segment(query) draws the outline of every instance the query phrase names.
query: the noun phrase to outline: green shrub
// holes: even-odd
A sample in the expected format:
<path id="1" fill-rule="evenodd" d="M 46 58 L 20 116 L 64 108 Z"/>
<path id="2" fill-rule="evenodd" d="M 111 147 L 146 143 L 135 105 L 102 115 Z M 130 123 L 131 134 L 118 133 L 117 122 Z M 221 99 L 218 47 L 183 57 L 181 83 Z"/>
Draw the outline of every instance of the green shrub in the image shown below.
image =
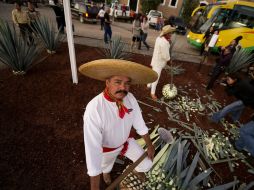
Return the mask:
<path id="1" fill-rule="evenodd" d="M 234 54 L 231 60 L 229 65 L 226 69 L 226 73 L 234 73 L 246 67 L 246 68 L 250 65 L 254 63 L 254 55 L 252 53 L 247 50 L 243 49 L 237 49 Z"/>
<path id="2" fill-rule="evenodd" d="M 115 36 L 117 37 L 112 38 L 112 40 L 106 48 L 102 50 L 102 53 L 105 58 L 110 59 L 125 59 L 125 60 L 129 58 L 130 57 L 130 53 L 126 52 L 125 49 L 125 45 L 120 36 Z"/>
<path id="3" fill-rule="evenodd" d="M 22 38 L 16 31 L 14 26 L 10 27 L 8 23 L 0 19 L 0 61 L 11 68 L 15 74 L 25 74 L 32 66 L 34 61 L 38 56 L 40 52 L 40 50 L 33 44 L 28 45 L 27 40 Z"/>
<path id="4" fill-rule="evenodd" d="M 34 27 L 33 29 L 38 38 L 40 39 L 44 47 L 47 49 L 48 53 L 56 52 L 56 50 L 60 42 L 63 38 L 63 37 L 60 33 L 60 31 L 56 31 L 53 23 L 48 21 L 48 19 L 44 17 L 41 17 L 37 19 L 36 20 L 34 23 Z"/>

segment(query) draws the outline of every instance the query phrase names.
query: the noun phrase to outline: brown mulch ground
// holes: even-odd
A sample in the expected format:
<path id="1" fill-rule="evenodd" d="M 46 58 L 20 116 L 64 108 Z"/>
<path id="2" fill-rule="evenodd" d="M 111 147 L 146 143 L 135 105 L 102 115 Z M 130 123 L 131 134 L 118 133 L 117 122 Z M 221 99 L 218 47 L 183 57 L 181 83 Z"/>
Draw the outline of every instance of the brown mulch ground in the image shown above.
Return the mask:
<path id="1" fill-rule="evenodd" d="M 86 104 L 96 95 L 102 91 L 104 87 L 104 83 L 84 77 L 79 74 L 79 83 L 76 85 L 72 83 L 71 73 L 67 45 L 63 43 L 56 54 L 49 57 L 41 63 L 35 66 L 24 76 L 14 76 L 10 69 L 0 70 L 0 188 L 5 190 L 10 189 L 30 189 L 34 190 L 45 189 L 89 189 L 89 178 L 86 173 L 85 156 L 83 138 L 83 124 L 82 117 Z M 177 86 L 191 83 L 193 88 L 197 89 L 202 96 L 207 93 L 201 83 L 206 84 L 208 78 L 207 74 L 210 68 L 206 66 L 202 67 L 201 74 L 197 73 L 197 65 L 190 63 L 183 63 L 175 60 L 176 65 L 181 63 L 186 70 L 185 74 L 174 77 L 174 82 Z M 222 164 L 215 167 L 217 171 L 221 176 L 224 184 L 233 180 L 233 176 L 237 176 L 243 182 L 249 182 L 253 180 L 253 175 L 246 172 L 244 166 L 238 167 L 234 173 L 229 172 L 227 164 Z M 174 122 L 169 122 L 166 111 L 158 113 L 148 107 L 141 105 L 145 121 L 151 121 L 151 113 L 155 121 L 148 127 L 154 127 L 156 123 L 166 127 L 179 127 Z M 85 62 L 101 58 L 103 58 L 96 48 L 77 45 L 75 47 L 78 66 Z M 149 92 L 144 85 L 133 86 L 131 90 L 137 99 L 160 108 L 158 104 L 148 99 Z M 225 100 L 226 104 L 232 101 L 224 92 L 223 87 L 217 85 L 214 91 L 214 97 L 222 102 Z M 202 116 L 197 120 L 193 121 L 205 129 L 215 128 L 221 130 L 222 126 L 209 123 L 206 116 Z M 133 54 L 131 59 L 148 66 L 152 57 L 137 54 Z M 170 77 L 164 70 L 161 79 L 157 89 L 160 92 L 164 84 L 169 83 Z M 114 179 L 124 167 L 118 164 L 112 171 Z M 248 121 L 249 109 L 243 115 L 242 122 Z M 157 93 L 161 97 L 161 93 Z"/>

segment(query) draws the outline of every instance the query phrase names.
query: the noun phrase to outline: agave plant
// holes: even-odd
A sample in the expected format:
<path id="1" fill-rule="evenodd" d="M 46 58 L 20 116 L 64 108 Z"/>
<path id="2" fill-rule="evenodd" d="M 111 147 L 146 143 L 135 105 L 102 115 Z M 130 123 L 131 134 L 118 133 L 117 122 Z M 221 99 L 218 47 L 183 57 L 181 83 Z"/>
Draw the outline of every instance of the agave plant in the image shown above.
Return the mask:
<path id="1" fill-rule="evenodd" d="M 230 64 L 226 69 L 226 73 L 234 73 L 244 68 L 249 66 L 250 64 L 254 63 L 254 54 L 244 49 L 237 49 L 232 58 Z"/>
<path id="2" fill-rule="evenodd" d="M 33 44 L 28 45 L 26 40 L 25 40 L 20 36 L 18 34 L 14 26 L 10 27 L 8 23 L 0 19 L 0 61 L 6 65 L 12 68 L 14 74 L 24 74 L 28 71 L 27 70 L 31 68 L 35 59 L 39 55 L 40 51 L 37 47 Z"/>
<path id="3" fill-rule="evenodd" d="M 179 138 L 175 143 L 168 147 L 164 148 L 166 145 L 164 146 L 154 159 L 153 166 L 152 170 L 148 174 L 147 189 L 184 189 L 197 189 L 203 186 L 210 186 L 209 181 L 209 177 L 213 169 L 204 169 L 202 172 L 198 173 L 199 167 L 198 163 L 199 159 L 199 152 L 196 153 L 190 165 L 188 165 L 187 160 L 191 158 L 189 158 L 189 148 L 190 144 L 187 140 L 181 141 Z"/>
<path id="4" fill-rule="evenodd" d="M 130 58 L 130 53 L 126 52 L 125 49 L 125 45 L 120 36 L 115 36 L 117 37 L 113 37 L 111 43 L 104 49 L 102 49 L 102 53 L 105 58 L 110 59 L 126 59 Z"/>
<path id="5" fill-rule="evenodd" d="M 134 189 L 161 190 L 171 189 L 178 190 L 210 189 L 211 190 L 230 189 L 239 183 L 239 180 L 235 180 L 229 183 L 224 184 L 216 186 L 212 180 L 210 176 L 213 172 L 213 168 L 207 168 L 203 162 L 200 158 L 200 154 L 199 149 L 194 156 L 190 156 L 190 149 L 191 143 L 187 140 L 183 140 L 179 138 L 172 142 L 172 144 L 165 144 L 158 136 L 158 125 L 150 135 L 150 138 L 153 139 L 153 143 L 156 149 L 158 150 L 153 161 L 153 165 L 151 169 L 147 174 L 147 179 L 145 182 L 141 180 L 134 173 L 130 173 L 122 182 L 123 186 L 130 190 Z M 137 139 L 138 144 L 145 148 L 145 142 L 141 139 Z M 254 185 L 252 184 L 248 184 L 248 187 Z"/>
<path id="6" fill-rule="evenodd" d="M 37 19 L 36 20 L 34 23 L 34 27 L 33 29 L 35 33 L 39 38 L 41 41 L 43 45 L 47 50 L 48 53 L 55 53 L 58 46 L 60 42 L 63 38 L 63 37 L 58 29 L 57 33 L 53 23 L 49 21 L 46 17 L 41 17 Z"/>

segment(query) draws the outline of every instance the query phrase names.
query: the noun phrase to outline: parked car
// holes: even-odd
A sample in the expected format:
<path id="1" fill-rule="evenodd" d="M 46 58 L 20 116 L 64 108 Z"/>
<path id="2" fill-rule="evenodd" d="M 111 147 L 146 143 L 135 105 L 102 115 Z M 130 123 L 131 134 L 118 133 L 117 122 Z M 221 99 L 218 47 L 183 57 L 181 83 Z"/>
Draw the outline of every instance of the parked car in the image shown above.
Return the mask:
<path id="1" fill-rule="evenodd" d="M 147 16 L 148 20 L 149 26 L 155 27 L 156 26 L 158 17 L 163 18 L 163 16 L 162 12 L 155 10 L 150 10 Z"/>
<path id="2" fill-rule="evenodd" d="M 81 2 L 76 2 L 75 1 L 74 8 L 70 10 L 72 10 L 72 15 L 80 17 L 79 18 L 80 22 L 82 22 L 82 23 L 86 21 L 88 22 L 97 23 L 98 19 L 97 20 L 97 16 L 99 12 L 99 7 L 96 6 L 92 4 Z"/>
<path id="3" fill-rule="evenodd" d="M 167 23 L 176 28 L 176 32 L 181 34 L 184 35 L 186 34 L 187 30 L 187 25 L 186 25 L 181 17 L 176 17 L 173 16 L 169 17 L 169 18 L 167 22 L 169 22 Z"/>
<path id="4" fill-rule="evenodd" d="M 114 17 L 112 16 L 114 16 L 115 19 L 119 19 L 130 20 L 130 7 L 127 5 L 122 4 L 118 4 L 112 3 L 111 5 L 110 12 L 110 16 Z M 123 6 L 125 6 L 126 14 L 123 13 Z"/>

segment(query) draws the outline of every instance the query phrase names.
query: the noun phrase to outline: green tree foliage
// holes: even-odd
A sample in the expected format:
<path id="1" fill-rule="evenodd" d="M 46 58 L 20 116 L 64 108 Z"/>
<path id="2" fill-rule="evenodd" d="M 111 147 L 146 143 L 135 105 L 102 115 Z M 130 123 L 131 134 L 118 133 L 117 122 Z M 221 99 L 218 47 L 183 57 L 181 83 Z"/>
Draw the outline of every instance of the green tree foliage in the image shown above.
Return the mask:
<path id="1" fill-rule="evenodd" d="M 142 11 L 144 14 L 147 13 L 151 10 L 157 10 L 158 5 L 161 3 L 161 0 L 141 0 L 142 10 Z"/>
<path id="2" fill-rule="evenodd" d="M 189 23 L 190 19 L 191 19 L 191 15 L 193 11 L 197 6 L 198 8 L 199 2 L 198 0 L 194 0 L 190 1 L 191 0 L 185 0 L 183 5 L 183 9 L 182 18 L 183 18 L 185 23 Z"/>

